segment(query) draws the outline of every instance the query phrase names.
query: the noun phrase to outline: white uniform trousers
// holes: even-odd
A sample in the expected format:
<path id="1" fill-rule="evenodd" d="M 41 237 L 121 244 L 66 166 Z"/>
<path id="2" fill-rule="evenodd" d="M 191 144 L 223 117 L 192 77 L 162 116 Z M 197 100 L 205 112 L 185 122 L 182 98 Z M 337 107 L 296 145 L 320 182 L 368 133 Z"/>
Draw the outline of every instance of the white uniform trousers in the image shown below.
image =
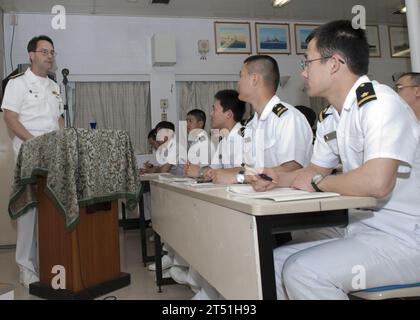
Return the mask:
<path id="1" fill-rule="evenodd" d="M 25 269 L 37 275 L 38 275 L 38 265 L 36 235 L 35 229 L 37 225 L 36 223 L 37 219 L 37 208 L 31 208 L 24 214 L 17 219 L 17 234 L 16 253 L 15 257 L 20 271 L 25 271 Z M 16 163 L 19 151 L 22 141 L 16 137 L 15 137 L 13 141 L 14 154 Z"/>
<path id="2" fill-rule="evenodd" d="M 24 214 L 17 219 L 17 233 L 16 256 L 16 261 L 20 269 L 25 268 L 23 270 L 27 269 L 35 274 L 38 274 L 36 235 L 35 228 L 36 230 L 36 222 L 37 212 L 36 208 L 31 208 Z"/>
<path id="3" fill-rule="evenodd" d="M 277 299 L 304 299 L 343 300 L 348 299 L 348 293 L 365 289 L 390 285 L 410 284 L 420 282 L 420 249 L 411 248 L 393 236 L 356 222 L 345 229 L 334 228 L 294 233 L 292 243 L 274 250 L 274 259 L 277 294 Z"/>
<path id="4" fill-rule="evenodd" d="M 224 298 L 214 287 L 210 285 L 207 280 L 202 277 L 195 269 L 190 266 L 188 273 L 187 281 L 190 286 L 195 288 L 194 292 L 196 292 L 195 296 L 191 299 L 196 300 L 224 300 Z"/>

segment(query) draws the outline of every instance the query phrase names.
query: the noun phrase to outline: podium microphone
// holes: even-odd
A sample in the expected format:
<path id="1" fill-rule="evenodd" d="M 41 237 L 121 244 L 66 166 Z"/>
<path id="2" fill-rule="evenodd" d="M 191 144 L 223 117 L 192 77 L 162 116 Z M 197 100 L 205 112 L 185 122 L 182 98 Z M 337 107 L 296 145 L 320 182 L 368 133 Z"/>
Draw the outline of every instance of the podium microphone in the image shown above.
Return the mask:
<path id="1" fill-rule="evenodd" d="M 67 128 L 71 127 L 70 116 L 69 114 L 68 101 L 67 87 L 68 81 L 67 77 L 69 74 L 69 69 L 66 68 L 62 69 L 63 81 L 63 83 L 65 92 L 65 96 L 64 107 L 65 112 L 66 126 Z"/>
<path id="2" fill-rule="evenodd" d="M 63 83 L 65 86 L 68 82 L 67 77 L 69 74 L 69 69 L 65 68 L 63 69 L 62 70 L 63 79 Z"/>

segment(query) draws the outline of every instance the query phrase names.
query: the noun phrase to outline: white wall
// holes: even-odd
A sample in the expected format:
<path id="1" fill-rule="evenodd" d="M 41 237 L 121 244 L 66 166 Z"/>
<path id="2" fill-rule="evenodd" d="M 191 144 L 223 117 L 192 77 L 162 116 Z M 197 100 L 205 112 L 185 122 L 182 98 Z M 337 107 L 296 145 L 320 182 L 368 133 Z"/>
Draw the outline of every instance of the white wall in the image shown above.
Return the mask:
<path id="1" fill-rule="evenodd" d="M 58 55 L 56 59 L 59 82 L 61 75 L 61 70 L 66 67 L 70 70 L 69 81 L 113 81 L 136 80 L 151 82 L 152 126 L 160 120 L 160 99 L 164 98 L 169 99 L 168 120 L 178 123 L 177 99 L 175 82 L 189 80 L 221 80 L 236 81 L 243 61 L 248 55 L 215 55 L 213 19 L 160 18 L 97 16 L 66 16 L 66 30 L 53 30 L 51 26 L 52 15 L 19 14 L 16 28 L 12 55 L 14 64 L 27 62 L 26 46 L 31 37 L 41 34 L 47 34 L 53 38 Z M 279 91 L 280 98 L 294 105 L 309 105 L 309 99 L 302 91 L 299 62 L 301 57 L 295 55 L 293 28 L 293 21 L 275 21 L 290 23 L 292 55 L 274 55 L 279 64 L 281 75 L 292 76 L 285 87 Z M 370 74 L 381 82 L 392 84 L 392 73 L 409 70 L 409 59 L 390 59 L 387 26 L 380 26 L 380 34 L 382 58 L 371 58 Z M 158 32 L 174 32 L 176 39 L 177 63 L 172 67 L 153 67 L 151 55 L 151 37 Z M 10 14 L 6 14 L 4 18 L 6 62 L 6 74 L 11 73 L 10 58 L 9 60 L 12 31 L 10 24 Z M 197 42 L 201 39 L 208 39 L 210 43 L 210 51 L 206 60 L 200 60 L 200 55 L 197 50 Z M 252 47 L 255 54 L 255 28 L 251 20 Z"/>
<path id="2" fill-rule="evenodd" d="M 215 55 L 213 19 L 160 18 L 97 16 L 67 16 L 65 30 L 53 30 L 51 26 L 52 15 L 19 14 L 13 49 L 13 61 L 15 65 L 27 61 L 26 46 L 31 37 L 41 34 L 47 34 L 53 38 L 58 55 L 56 60 L 59 71 L 66 66 L 70 71 L 69 80 L 87 81 L 110 80 L 151 80 L 152 108 L 152 125 L 159 121 L 160 115 L 160 98 L 168 98 L 170 102 L 168 112 L 169 120 L 177 122 L 176 95 L 174 81 L 183 79 L 216 80 L 236 80 L 243 61 L 248 55 Z M 284 100 L 292 104 L 309 104 L 308 98 L 303 94 L 299 63 L 300 57 L 295 55 L 293 28 L 291 23 L 292 55 L 275 55 L 280 67 L 281 74 L 292 76 L 280 94 Z M 370 72 L 380 82 L 391 84 L 393 72 L 409 70 L 409 59 L 390 59 L 387 26 L 380 26 L 380 33 L 382 54 L 382 58 L 372 58 Z M 151 56 L 151 37 L 158 32 L 173 32 L 176 38 L 177 62 L 173 68 L 152 67 Z M 10 15 L 6 14 L 4 19 L 6 55 L 6 73 L 11 71 L 9 57 L 12 29 L 9 24 Z M 210 39 L 210 51 L 206 60 L 200 60 L 196 42 L 201 39 Z M 251 21 L 252 45 L 255 54 L 255 36 L 253 21 Z"/>

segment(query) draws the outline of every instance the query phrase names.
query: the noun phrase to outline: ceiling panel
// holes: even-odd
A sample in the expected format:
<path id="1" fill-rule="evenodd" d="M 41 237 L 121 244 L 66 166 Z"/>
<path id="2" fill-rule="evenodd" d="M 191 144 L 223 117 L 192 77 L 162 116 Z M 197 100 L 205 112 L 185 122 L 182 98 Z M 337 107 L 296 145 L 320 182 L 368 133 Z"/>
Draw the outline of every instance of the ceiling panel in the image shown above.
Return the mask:
<path id="1" fill-rule="evenodd" d="M 214 18 L 259 19 L 269 19 L 323 21 L 344 18 L 352 18 L 351 9 L 353 5 L 360 4 L 365 5 L 367 12 L 367 22 L 372 23 L 405 24 L 405 16 L 392 14 L 400 5 L 402 0 L 294 0 L 283 8 L 273 8 L 270 0 L 171 0 L 170 5 L 158 4 L 151 4 L 151 0 L 138 0 L 134 3 L 124 0 L 15 0 L 0 0 L 0 5 L 5 12 L 32 13 L 50 13 L 52 7 L 58 3 L 64 5 L 68 14 L 84 14 L 135 16 L 199 17 Z"/>

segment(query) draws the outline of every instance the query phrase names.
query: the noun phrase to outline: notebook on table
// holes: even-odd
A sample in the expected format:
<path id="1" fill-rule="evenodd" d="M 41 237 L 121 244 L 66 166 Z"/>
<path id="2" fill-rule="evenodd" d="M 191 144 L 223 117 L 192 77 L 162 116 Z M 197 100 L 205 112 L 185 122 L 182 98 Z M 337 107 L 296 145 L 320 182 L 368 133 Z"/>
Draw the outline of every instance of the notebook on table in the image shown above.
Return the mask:
<path id="1" fill-rule="evenodd" d="M 233 195 L 249 198 L 260 199 L 267 199 L 272 200 L 277 202 L 288 201 L 296 201 L 321 198 L 336 197 L 341 195 L 337 193 L 327 192 L 310 192 L 288 188 L 278 188 L 263 192 L 258 192 L 253 189 L 252 186 L 244 185 L 237 185 L 228 187 L 228 192 Z"/>

